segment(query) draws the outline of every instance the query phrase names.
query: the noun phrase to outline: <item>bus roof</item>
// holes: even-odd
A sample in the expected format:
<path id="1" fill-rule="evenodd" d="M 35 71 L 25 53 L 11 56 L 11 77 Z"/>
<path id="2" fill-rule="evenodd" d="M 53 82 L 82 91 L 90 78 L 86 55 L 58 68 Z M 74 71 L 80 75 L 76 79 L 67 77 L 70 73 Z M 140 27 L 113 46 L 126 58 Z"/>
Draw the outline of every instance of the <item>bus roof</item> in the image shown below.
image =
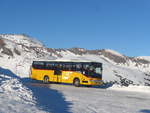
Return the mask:
<path id="1" fill-rule="evenodd" d="M 82 63 L 102 63 L 100 62 L 91 61 L 85 60 L 79 60 L 73 59 L 69 60 L 63 59 L 59 60 L 61 59 L 57 59 L 55 60 L 36 60 L 34 61 L 39 61 L 43 62 L 41 61 L 46 62 L 70 62 L 79 63 L 77 62 Z"/>

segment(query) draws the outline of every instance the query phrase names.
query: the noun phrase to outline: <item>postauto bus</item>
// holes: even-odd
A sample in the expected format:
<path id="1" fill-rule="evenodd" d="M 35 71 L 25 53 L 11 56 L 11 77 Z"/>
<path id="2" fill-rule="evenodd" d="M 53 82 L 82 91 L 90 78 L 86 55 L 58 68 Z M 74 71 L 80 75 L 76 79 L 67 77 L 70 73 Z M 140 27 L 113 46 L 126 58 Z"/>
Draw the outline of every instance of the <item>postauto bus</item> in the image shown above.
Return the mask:
<path id="1" fill-rule="evenodd" d="M 94 62 L 87 62 L 65 61 L 33 61 L 31 68 L 31 71 L 30 78 L 37 80 L 40 80 L 44 82 L 45 83 L 55 82 L 58 83 L 67 83 L 72 84 L 77 87 L 78 87 L 81 85 L 93 86 L 94 85 L 101 85 L 102 83 L 102 63 Z"/>

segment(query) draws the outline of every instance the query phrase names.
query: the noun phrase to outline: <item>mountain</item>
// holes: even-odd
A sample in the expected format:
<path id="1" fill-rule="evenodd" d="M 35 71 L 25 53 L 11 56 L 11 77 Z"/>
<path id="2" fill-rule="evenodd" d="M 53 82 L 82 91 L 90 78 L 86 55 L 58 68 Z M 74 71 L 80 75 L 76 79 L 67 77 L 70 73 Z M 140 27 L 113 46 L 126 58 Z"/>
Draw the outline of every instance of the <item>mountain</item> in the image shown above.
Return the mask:
<path id="1" fill-rule="evenodd" d="M 103 64 L 103 79 L 105 83 L 114 83 L 128 86 L 129 84 L 142 85 L 150 85 L 150 57 L 129 57 L 110 49 L 92 50 L 87 50 L 83 48 L 58 49 L 50 48 L 45 47 L 41 42 L 27 35 L 22 34 L 18 35 L 14 34 L 1 34 L 0 37 L 0 67 L 4 68 L 9 69 L 14 73 L 21 77 L 28 77 L 31 64 L 33 60 L 43 59 L 44 60 L 53 60 L 58 59 L 65 60 L 63 59 L 70 60 L 78 60 L 91 61 L 102 62 Z"/>

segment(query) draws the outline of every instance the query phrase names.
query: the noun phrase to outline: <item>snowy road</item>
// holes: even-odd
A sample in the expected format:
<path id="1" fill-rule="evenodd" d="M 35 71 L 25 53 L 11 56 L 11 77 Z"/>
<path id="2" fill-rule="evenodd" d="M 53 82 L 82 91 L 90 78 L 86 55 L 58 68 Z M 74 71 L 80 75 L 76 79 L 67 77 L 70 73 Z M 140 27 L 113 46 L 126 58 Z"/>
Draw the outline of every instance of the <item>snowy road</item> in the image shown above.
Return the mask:
<path id="1" fill-rule="evenodd" d="M 73 86 L 65 85 L 61 85 L 53 84 L 49 86 L 51 89 L 56 90 L 60 92 L 65 96 L 67 102 L 68 101 L 73 104 L 71 105 L 70 106 L 70 112 L 77 113 L 150 113 L 150 93 L 129 92 L 121 91 L 108 90 L 104 89 L 94 88 L 87 88 L 85 87 L 77 88 Z"/>

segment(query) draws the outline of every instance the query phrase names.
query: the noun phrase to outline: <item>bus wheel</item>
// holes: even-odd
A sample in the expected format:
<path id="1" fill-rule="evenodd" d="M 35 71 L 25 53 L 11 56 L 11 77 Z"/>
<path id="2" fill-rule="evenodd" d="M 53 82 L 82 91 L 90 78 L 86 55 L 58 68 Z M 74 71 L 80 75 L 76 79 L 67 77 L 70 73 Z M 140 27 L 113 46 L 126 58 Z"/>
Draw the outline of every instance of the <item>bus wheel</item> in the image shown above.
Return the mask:
<path id="1" fill-rule="evenodd" d="M 43 81 L 44 83 L 48 83 L 49 81 L 49 77 L 48 76 L 44 76 Z"/>
<path id="2" fill-rule="evenodd" d="M 73 82 L 73 84 L 75 87 L 79 87 L 80 85 L 80 80 L 77 78 L 75 78 Z"/>

